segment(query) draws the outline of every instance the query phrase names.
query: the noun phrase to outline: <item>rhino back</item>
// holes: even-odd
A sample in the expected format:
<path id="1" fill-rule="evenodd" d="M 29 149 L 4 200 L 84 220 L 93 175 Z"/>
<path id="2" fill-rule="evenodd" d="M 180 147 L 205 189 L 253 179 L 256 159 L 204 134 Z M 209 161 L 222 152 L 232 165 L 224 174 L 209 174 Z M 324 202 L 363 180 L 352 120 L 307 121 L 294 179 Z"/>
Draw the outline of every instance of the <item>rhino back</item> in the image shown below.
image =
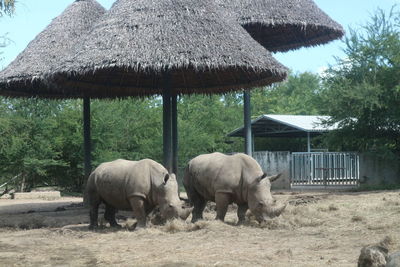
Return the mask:
<path id="1" fill-rule="evenodd" d="M 211 154 L 207 154 L 201 155 L 191 160 L 189 164 L 189 171 L 191 175 L 191 182 L 198 193 L 199 192 L 204 197 L 209 200 L 214 200 L 215 193 L 220 192 L 232 193 L 238 197 L 236 198 L 241 198 L 242 192 L 242 182 L 243 167 L 246 167 L 246 164 L 243 164 L 243 158 L 235 155 L 230 156 L 219 153 L 213 153 Z"/>
<path id="2" fill-rule="evenodd" d="M 242 153 L 238 153 L 233 155 L 232 154 L 233 161 L 232 159 L 233 164 L 237 164 L 240 165 L 242 178 L 243 178 L 243 183 L 246 185 L 253 183 L 258 177 L 262 176 L 264 172 L 258 162 L 253 158 L 252 157 Z"/>
<path id="3" fill-rule="evenodd" d="M 162 182 L 161 178 L 163 171 L 163 167 L 159 164 L 151 160 L 147 159 L 139 161 L 134 161 L 122 160 L 118 160 L 101 164 L 95 171 L 94 179 L 93 183 L 98 193 L 104 201 L 117 208 L 123 210 L 130 210 L 129 198 L 135 196 L 139 196 L 144 198 L 152 204 L 155 201 L 151 190 Z M 152 178 L 154 178 L 154 184 L 152 184 Z"/>
<path id="4" fill-rule="evenodd" d="M 158 192 L 157 190 L 164 181 L 164 177 L 168 172 L 162 165 L 150 159 L 144 159 L 137 162 L 129 168 L 129 174 L 127 178 L 125 190 L 125 195 L 127 199 L 132 197 L 137 196 L 144 198 L 149 206 L 153 206 L 157 205 Z"/>

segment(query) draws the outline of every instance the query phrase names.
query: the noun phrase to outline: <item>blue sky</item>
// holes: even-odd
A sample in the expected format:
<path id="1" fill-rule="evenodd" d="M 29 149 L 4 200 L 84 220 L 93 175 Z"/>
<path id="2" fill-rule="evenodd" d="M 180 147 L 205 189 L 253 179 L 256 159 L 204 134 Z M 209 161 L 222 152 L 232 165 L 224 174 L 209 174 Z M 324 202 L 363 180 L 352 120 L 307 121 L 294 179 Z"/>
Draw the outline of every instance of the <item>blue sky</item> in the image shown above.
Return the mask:
<path id="1" fill-rule="evenodd" d="M 1 56 L 3 59 L 0 63 L 0 69 L 8 65 L 26 46 L 32 39 L 50 23 L 52 19 L 62 13 L 65 8 L 75 0 L 18 0 L 16 10 L 16 14 L 11 18 L 6 17 L 0 18 L 0 35 L 7 33 L 7 35 L 13 42 L 8 47 L 4 48 Z M 372 13 L 379 7 L 385 10 L 389 10 L 393 5 L 400 3 L 399 0 L 315 0 L 318 6 L 346 29 L 350 28 L 357 28 L 368 20 Z M 335 41 L 323 46 L 301 49 L 290 52 L 274 54 L 277 59 L 295 72 L 301 72 L 305 71 L 318 72 L 330 64 L 335 64 L 334 56 L 343 57 L 341 49 L 343 45 L 341 41 Z M 106 9 L 110 8 L 114 0 L 98 0 Z"/>

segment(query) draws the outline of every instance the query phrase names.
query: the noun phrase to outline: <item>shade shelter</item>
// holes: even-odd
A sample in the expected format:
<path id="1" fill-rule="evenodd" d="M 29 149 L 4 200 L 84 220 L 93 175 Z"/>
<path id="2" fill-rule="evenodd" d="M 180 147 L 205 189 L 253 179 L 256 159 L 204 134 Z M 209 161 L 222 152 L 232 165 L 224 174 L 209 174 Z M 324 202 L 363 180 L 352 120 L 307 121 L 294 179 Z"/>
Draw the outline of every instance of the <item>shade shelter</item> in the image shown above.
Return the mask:
<path id="1" fill-rule="evenodd" d="M 238 22 L 250 33 L 252 37 L 269 50 L 273 52 L 283 52 L 303 47 L 321 45 L 340 38 L 345 34 L 342 26 L 332 19 L 315 4 L 313 0 L 217 0 L 218 4 L 234 13 Z"/>
<path id="2" fill-rule="evenodd" d="M 338 128 L 338 125 L 325 125 L 324 122 L 329 120 L 330 116 L 297 115 L 262 115 L 251 121 L 251 126 L 253 137 L 278 138 L 307 138 L 307 144 L 308 152 L 311 152 L 311 138 L 318 136 Z M 245 127 L 243 126 L 229 133 L 228 136 L 233 137 L 245 137 Z"/>
<path id="3" fill-rule="evenodd" d="M 53 71 L 58 65 L 61 59 L 74 54 L 79 42 L 81 36 L 87 35 L 96 21 L 105 13 L 105 9 L 95 0 L 76 0 L 60 15 L 53 20 L 34 40 L 29 43 L 25 50 L 18 55 L 16 59 L 0 72 L 0 95 L 11 97 L 36 97 L 56 99 L 69 98 L 84 98 L 84 132 L 85 154 L 85 174 L 90 173 L 90 104 L 89 96 L 82 92 L 77 92 L 72 89 L 67 87 L 60 91 L 53 89 L 46 79 L 46 74 Z M 74 95 L 69 93 L 70 90 L 75 91 Z"/>
<path id="4" fill-rule="evenodd" d="M 235 16 L 237 22 L 241 24 L 251 35 L 251 36 L 267 49 L 274 52 L 283 52 L 294 49 L 311 46 L 320 45 L 342 37 L 344 33 L 342 26 L 333 20 L 316 5 L 313 0 L 216 0 L 219 5 L 228 10 Z M 244 120 L 246 137 L 245 140 L 245 147 L 246 153 L 251 155 L 251 129 L 250 124 L 251 120 L 250 107 L 250 92 L 245 91 L 244 96 Z"/>
<path id="5" fill-rule="evenodd" d="M 247 32 L 213 2 L 208 0 L 201 1 L 187 0 L 174 1 L 170 0 L 118 0 L 107 13 L 96 24 L 90 34 L 84 37 L 76 55 L 65 60 L 53 73 L 49 73 L 49 81 L 55 90 L 62 92 L 70 88 L 83 92 L 88 96 L 100 98 L 131 96 L 147 96 L 157 94 L 163 95 L 164 105 L 164 165 L 171 171 L 172 159 L 171 130 L 172 124 L 171 95 L 202 93 L 207 94 L 220 93 L 266 85 L 283 80 L 286 76 L 287 69 L 273 58 L 270 53 L 249 36 Z"/>

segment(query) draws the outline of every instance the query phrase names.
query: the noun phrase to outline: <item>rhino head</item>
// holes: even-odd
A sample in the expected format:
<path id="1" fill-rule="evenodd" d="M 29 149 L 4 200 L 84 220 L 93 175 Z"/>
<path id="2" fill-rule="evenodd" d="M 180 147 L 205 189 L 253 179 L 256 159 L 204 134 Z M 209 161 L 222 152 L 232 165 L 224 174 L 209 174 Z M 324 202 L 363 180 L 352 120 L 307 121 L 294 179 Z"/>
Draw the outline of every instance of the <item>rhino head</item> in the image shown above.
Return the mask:
<path id="1" fill-rule="evenodd" d="M 249 185 L 248 192 L 248 205 L 250 210 L 256 218 L 258 222 L 262 222 L 270 218 L 276 217 L 280 215 L 286 207 L 287 204 L 281 205 L 277 204 L 273 199 L 270 191 L 271 187 L 271 183 L 279 178 L 282 175 L 280 174 L 268 177 L 265 173 L 262 176 L 257 178 L 254 182 Z"/>
<path id="2" fill-rule="evenodd" d="M 160 185 L 158 195 L 158 202 L 160 209 L 161 217 L 165 220 L 169 220 L 175 218 L 180 218 L 186 220 L 190 214 L 193 208 L 185 208 L 182 202 L 179 197 L 178 192 L 178 185 L 175 174 L 166 174 L 164 178 L 163 184 Z"/>

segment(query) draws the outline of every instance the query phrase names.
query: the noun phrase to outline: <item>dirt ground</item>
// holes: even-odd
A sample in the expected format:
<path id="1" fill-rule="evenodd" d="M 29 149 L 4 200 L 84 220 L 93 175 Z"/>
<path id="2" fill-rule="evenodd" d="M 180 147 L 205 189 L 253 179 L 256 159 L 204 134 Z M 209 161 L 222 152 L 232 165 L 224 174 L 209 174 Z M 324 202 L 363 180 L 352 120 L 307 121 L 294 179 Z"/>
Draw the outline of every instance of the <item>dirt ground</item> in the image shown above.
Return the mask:
<path id="1" fill-rule="evenodd" d="M 124 228 L 119 230 L 109 228 L 105 225 L 102 229 L 95 231 L 88 231 L 88 212 L 82 207 L 80 198 L 65 198 L 55 201 L 0 200 L 0 266 L 325 266 L 355 266 L 361 249 L 365 245 L 378 242 L 388 235 L 393 240 L 391 251 L 400 250 L 400 191 L 387 191 L 383 192 L 353 193 L 307 193 L 287 192 L 274 194 L 278 201 L 288 200 L 289 204 L 283 215 L 259 226 L 249 215 L 244 225 L 236 226 L 235 207 L 231 207 L 225 223 L 212 220 L 215 216 L 213 205 L 209 205 L 204 220 L 195 224 L 180 221 L 174 221 L 161 226 L 153 225 L 144 230 L 136 231 L 130 229 L 135 222 L 128 213 L 119 213 L 118 218 Z"/>

